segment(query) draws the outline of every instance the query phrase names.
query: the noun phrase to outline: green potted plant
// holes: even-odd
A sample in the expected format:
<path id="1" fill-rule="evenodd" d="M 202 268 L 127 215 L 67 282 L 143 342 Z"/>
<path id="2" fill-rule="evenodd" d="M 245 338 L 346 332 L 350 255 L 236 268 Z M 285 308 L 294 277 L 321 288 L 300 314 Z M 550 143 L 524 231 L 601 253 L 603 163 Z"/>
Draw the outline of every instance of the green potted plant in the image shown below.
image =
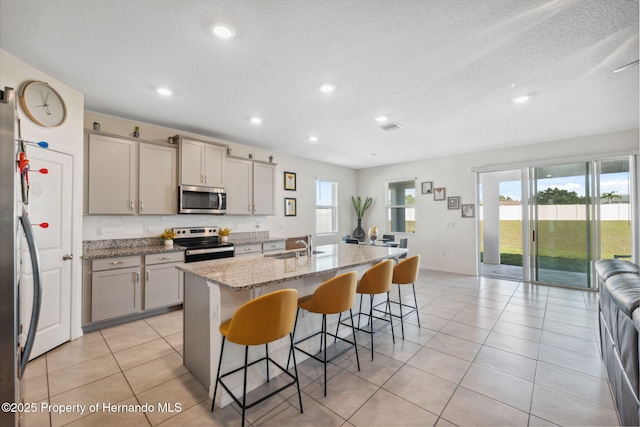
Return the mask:
<path id="1" fill-rule="evenodd" d="M 353 233 L 353 237 L 358 239 L 358 240 L 363 242 L 366 234 L 362 226 L 362 219 L 364 215 L 372 203 L 372 197 L 366 197 L 364 204 L 360 196 L 356 197 L 352 196 L 352 200 L 353 206 L 357 216 L 357 226 Z"/>

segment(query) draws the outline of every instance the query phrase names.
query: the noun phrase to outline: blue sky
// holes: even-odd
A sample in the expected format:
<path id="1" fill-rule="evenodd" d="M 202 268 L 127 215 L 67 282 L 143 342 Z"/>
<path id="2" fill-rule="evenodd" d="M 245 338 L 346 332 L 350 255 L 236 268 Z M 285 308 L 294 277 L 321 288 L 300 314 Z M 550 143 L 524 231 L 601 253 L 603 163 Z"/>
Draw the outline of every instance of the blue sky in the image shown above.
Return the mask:
<path id="1" fill-rule="evenodd" d="M 566 177 L 542 179 L 538 181 L 538 190 L 543 191 L 551 187 L 555 187 L 569 191 L 574 191 L 581 196 L 585 195 L 584 177 L 577 176 L 575 177 Z M 629 194 L 629 176 L 628 172 L 601 174 L 600 188 L 601 193 L 615 191 L 619 194 Z M 521 185 L 520 181 L 511 181 L 507 182 L 501 182 L 500 187 L 500 194 L 506 196 L 510 197 L 514 200 L 521 200 Z"/>

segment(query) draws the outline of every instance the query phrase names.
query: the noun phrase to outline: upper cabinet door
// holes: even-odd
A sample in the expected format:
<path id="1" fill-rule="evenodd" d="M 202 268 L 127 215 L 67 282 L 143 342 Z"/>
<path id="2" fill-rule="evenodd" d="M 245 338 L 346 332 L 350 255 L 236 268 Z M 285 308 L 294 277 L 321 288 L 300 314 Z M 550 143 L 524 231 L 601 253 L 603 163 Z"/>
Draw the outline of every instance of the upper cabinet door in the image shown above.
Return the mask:
<path id="1" fill-rule="evenodd" d="M 253 167 L 253 188 L 254 214 L 259 215 L 275 215 L 275 199 L 274 195 L 275 183 L 275 165 L 263 163 L 254 162 Z"/>
<path id="2" fill-rule="evenodd" d="M 223 188 L 225 187 L 225 176 L 226 172 L 225 168 L 226 160 L 226 148 L 220 146 L 204 143 L 204 166 L 205 186 Z"/>
<path id="3" fill-rule="evenodd" d="M 204 174 L 203 170 L 204 156 L 204 148 L 203 143 L 197 141 L 193 141 L 185 139 L 181 139 L 180 144 L 180 172 L 181 176 L 180 180 L 182 185 L 189 185 L 200 186 L 204 185 Z"/>
<path id="4" fill-rule="evenodd" d="M 177 150 L 173 147 L 150 144 L 140 143 L 139 178 L 139 201 L 138 210 L 139 214 L 177 214 L 178 199 L 177 190 Z"/>
<path id="5" fill-rule="evenodd" d="M 227 195 L 227 214 L 244 215 L 251 215 L 253 210 L 252 199 L 252 161 L 233 158 L 227 158 L 227 185 L 226 189 Z"/>
<path id="6" fill-rule="evenodd" d="M 89 136 L 88 187 L 88 214 L 135 214 L 137 210 L 137 184 L 136 180 L 137 162 L 136 143 L 128 140 L 93 134 Z"/>
<path id="7" fill-rule="evenodd" d="M 180 183 L 183 185 L 189 185 L 224 188 L 225 178 L 226 147 L 201 141 L 192 140 L 180 137 Z"/>

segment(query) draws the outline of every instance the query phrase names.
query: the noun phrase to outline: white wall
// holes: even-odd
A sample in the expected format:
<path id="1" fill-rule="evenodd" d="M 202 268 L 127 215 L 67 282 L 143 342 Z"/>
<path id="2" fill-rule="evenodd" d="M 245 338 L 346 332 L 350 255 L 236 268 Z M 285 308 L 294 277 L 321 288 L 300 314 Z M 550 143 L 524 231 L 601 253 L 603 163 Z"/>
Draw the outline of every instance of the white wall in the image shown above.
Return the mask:
<path id="1" fill-rule="evenodd" d="M 385 207 L 385 186 L 387 181 L 416 177 L 416 233 L 407 235 L 411 252 L 422 255 L 421 264 L 422 268 L 473 275 L 477 274 L 477 236 L 476 219 L 461 218 L 460 210 L 448 210 L 446 201 L 434 201 L 433 196 L 420 194 L 420 182 L 433 181 L 435 187 L 446 187 L 446 196 L 461 196 L 461 204 L 476 203 L 476 175 L 471 168 L 523 164 L 551 159 L 555 161 L 565 158 L 603 155 L 608 153 L 627 152 L 638 152 L 638 129 L 627 131 L 582 137 L 490 151 L 464 154 L 440 158 L 415 161 L 396 165 L 358 170 L 358 193 L 363 196 L 373 196 L 374 203 L 363 219 L 363 229 L 375 225 L 386 232 Z M 397 238 L 403 236 L 396 232 Z"/>
<path id="2" fill-rule="evenodd" d="M 83 335 L 80 326 L 81 304 L 81 263 L 80 256 L 82 252 L 82 219 L 83 137 L 84 95 L 66 84 L 38 70 L 0 49 L 0 85 L 12 87 L 17 91 L 26 81 L 33 80 L 45 81 L 55 88 L 65 101 L 67 109 L 67 116 L 65 121 L 61 126 L 54 128 L 45 128 L 37 126 L 30 121 L 18 105 L 18 114 L 21 121 L 22 139 L 35 142 L 44 141 L 50 142 L 50 150 L 58 151 L 73 156 L 73 205 L 72 252 L 75 256 L 72 262 L 72 278 L 71 291 L 72 295 L 71 310 L 72 339 Z"/>
<path id="3" fill-rule="evenodd" d="M 347 208 L 339 210 L 339 231 L 334 235 L 315 238 L 315 245 L 339 242 L 342 234 L 349 234 L 354 226 L 351 219 L 350 196 L 355 193 L 356 183 L 356 170 L 267 151 L 253 147 L 162 127 L 104 115 L 86 111 L 84 119 L 85 134 L 91 131 L 93 122 L 100 122 L 100 131 L 117 135 L 131 136 L 135 126 L 140 126 L 140 141 L 166 142 L 168 137 L 177 134 L 182 134 L 201 139 L 219 142 L 229 145 L 232 150 L 232 155 L 247 158 L 249 153 L 253 154 L 253 159 L 267 161 L 269 155 L 273 155 L 276 165 L 276 216 L 252 216 L 230 215 L 218 216 L 204 215 L 142 216 L 110 216 L 88 215 L 84 216 L 83 240 L 146 237 L 152 237 L 160 234 L 164 228 L 180 226 L 215 225 L 232 228 L 237 231 L 269 231 L 271 237 L 289 237 L 303 235 L 310 233 L 315 236 L 315 178 L 323 178 L 338 182 L 339 204 Z M 283 171 L 296 172 L 297 184 L 297 191 L 284 191 Z M 284 217 L 284 197 L 292 197 L 297 199 L 297 217 Z M 99 227 L 103 234 L 96 234 Z"/>

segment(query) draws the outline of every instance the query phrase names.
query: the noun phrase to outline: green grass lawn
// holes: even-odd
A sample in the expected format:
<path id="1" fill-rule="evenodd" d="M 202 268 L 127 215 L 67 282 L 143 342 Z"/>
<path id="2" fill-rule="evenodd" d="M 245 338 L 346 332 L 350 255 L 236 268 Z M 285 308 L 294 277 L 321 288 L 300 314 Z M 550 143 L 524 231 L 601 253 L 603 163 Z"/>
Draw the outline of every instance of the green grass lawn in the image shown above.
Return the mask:
<path id="1" fill-rule="evenodd" d="M 570 271 L 581 271 L 587 268 L 586 257 L 588 245 L 584 221 L 540 221 L 537 240 L 541 266 Z M 612 258 L 616 255 L 631 254 L 632 243 L 631 226 L 629 221 L 601 221 L 601 236 L 602 258 Z M 502 264 L 515 265 L 522 265 L 522 223 L 518 221 L 500 221 L 501 244 L 500 248 Z"/>

